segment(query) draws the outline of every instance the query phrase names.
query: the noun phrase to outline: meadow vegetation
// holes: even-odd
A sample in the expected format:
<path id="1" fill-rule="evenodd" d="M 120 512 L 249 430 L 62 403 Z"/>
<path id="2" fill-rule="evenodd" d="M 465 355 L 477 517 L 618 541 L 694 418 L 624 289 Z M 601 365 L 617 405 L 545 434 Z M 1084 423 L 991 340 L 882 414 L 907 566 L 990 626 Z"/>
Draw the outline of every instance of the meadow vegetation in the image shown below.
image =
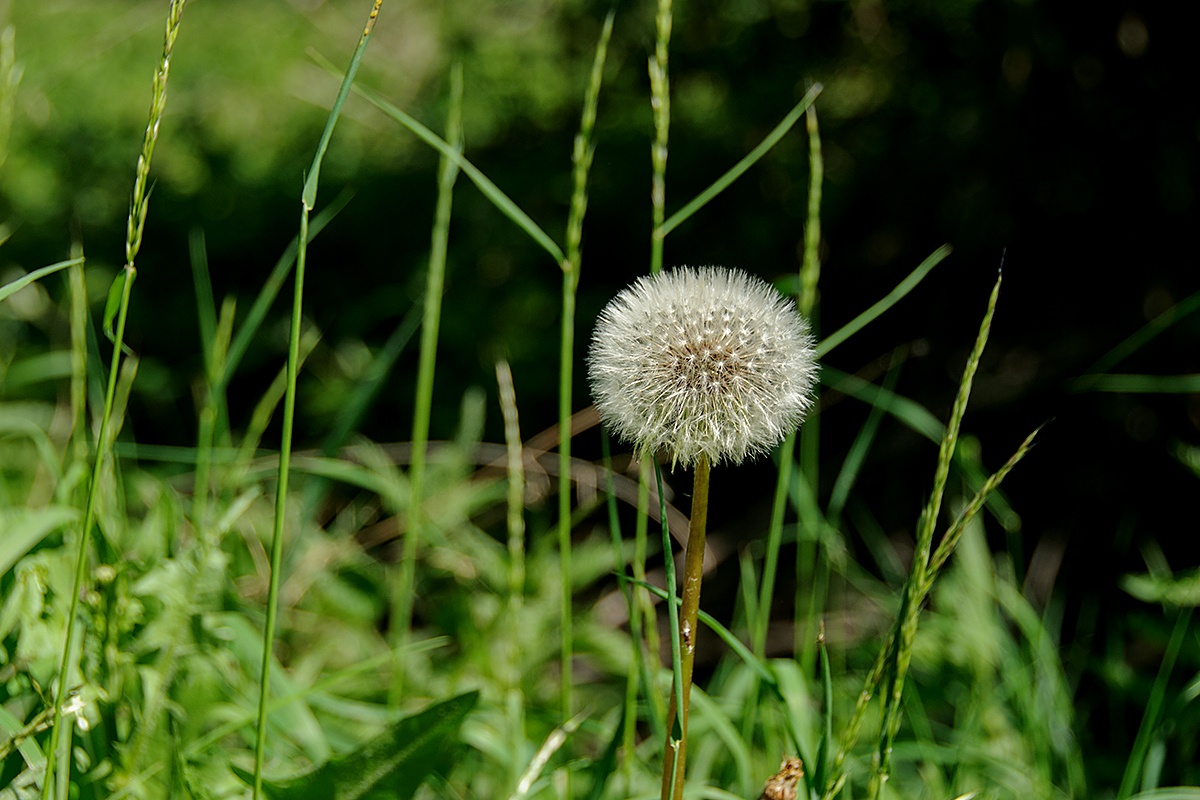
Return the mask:
<path id="1" fill-rule="evenodd" d="M 342 35 L 359 46 L 336 64 L 315 58 L 328 80 L 327 117 L 291 206 L 297 230 L 254 293 L 219 295 L 200 230 L 172 280 L 194 297 L 198 374 L 191 376 L 194 438 L 185 446 L 138 440 L 130 406 L 142 363 L 125 330 L 139 303 L 137 255 L 155 230 L 156 145 L 177 101 L 170 71 L 178 61 L 207 57 L 188 46 L 188 3 L 171 0 L 162 51 L 136 54 L 154 80 L 119 98 L 123 106 L 152 102 L 133 171 L 130 212 L 119 269 L 98 273 L 78 241 L 67 258 L 0 278 L 0 800 L 35 798 L 654 798 L 668 795 L 662 760 L 682 733 L 671 711 L 681 680 L 675 565 L 688 530 L 690 472 L 609 443 L 579 386 L 592 320 L 576 308 L 581 277 L 593 268 L 584 234 L 606 86 L 639 64 L 609 58 L 615 14 L 595 20 L 595 47 L 570 68 L 583 74 L 564 220 L 540 222 L 471 160 L 472 125 L 488 124 L 465 91 L 462 65 L 446 75 L 441 119 L 422 120 L 354 79 L 386 21 L 368 1 Z M 717 536 L 711 544 L 701 611 L 682 797 L 754 800 L 789 757 L 801 761 L 767 798 L 1091 798 L 1199 800 L 1200 645 L 1190 611 L 1200 601 L 1195 576 L 1176 576 L 1151 552 L 1125 584 L 1130 595 L 1163 608 L 1155 623 L 1169 634 L 1151 664 L 1105 660 L 1104 686 L 1090 686 L 1064 661 L 1062 605 L 1039 605 L 1025 586 L 1022 558 L 995 543 L 1020 531 L 1022 509 L 1000 490 L 1044 431 L 983 447 L 971 431 L 970 395 L 994 321 L 1006 313 L 1000 263 L 990 292 L 959 299 L 979 321 L 966 338 L 943 416 L 896 392 L 903 354 L 867 378 L 822 363 L 819 394 L 858 404 L 857 427 L 831 437 L 850 446 L 834 451 L 819 403 L 753 475 L 769 484 L 770 509 L 745 510 L 741 538 Z M 336 266 L 317 248 L 322 232 L 366 211 L 322 189 L 321 169 L 353 101 L 390 121 L 391 136 L 427 147 L 439 160 L 436 191 L 405 202 L 430 206 L 424 281 L 379 348 L 338 356 L 355 363 L 333 379 L 336 403 L 297 390 L 308 359 L 325 345 L 307 310 L 306 276 Z M 443 308 L 456 302 L 446 275 L 458 198 L 470 192 L 539 248 L 538 277 L 557 291 L 558 361 L 544 365 L 557 387 L 555 419 L 530 414 L 504 354 L 491 358 L 496 384 L 448 396 L 436 378 L 456 357 L 441 335 Z M 648 216 L 633 256 L 650 274 L 668 266 L 663 246 L 786 139 L 804 141 L 804 237 L 797 271 L 763 271 L 808 319 L 821 319 L 822 84 L 813 82 L 776 105 L 778 124 L 686 199 L 671 192 L 671 0 L 659 0 L 649 32 Z M 906 542 L 891 541 L 872 518 L 858 482 L 885 425 L 911 430 L 927 467 Z M 946 245 L 908 266 L 895 286 L 863 288 L 855 313 L 814 339 L 821 360 L 868 327 L 887 327 L 888 314 L 953 255 Z M 1138 719 L 1111 721 L 1135 731 L 1121 758 L 1088 752 L 1081 737 L 1080 692 L 1130 692 L 1146 688 Z M 398 365 L 410 365 L 405 442 L 382 443 L 363 436 L 364 418 L 383 405 Z M 7 27 L 0 42 L 0 171 L 20 85 L 21 30 Z M 262 381 L 246 380 L 246 353 L 268 337 L 286 338 L 285 355 Z M 273 307 L 287 309 L 286 335 L 266 322 Z M 487 440 L 488 418 L 502 420 L 502 440 Z M 327 419 L 319 440 L 302 429 L 316 417 Z M 1200 474 L 1200 461 L 1185 447 L 1179 459 Z M 739 467 L 720 464 L 713 485 Z M 365 301 L 383 287 L 357 286 Z M 714 490 L 713 505 L 738 500 Z"/>

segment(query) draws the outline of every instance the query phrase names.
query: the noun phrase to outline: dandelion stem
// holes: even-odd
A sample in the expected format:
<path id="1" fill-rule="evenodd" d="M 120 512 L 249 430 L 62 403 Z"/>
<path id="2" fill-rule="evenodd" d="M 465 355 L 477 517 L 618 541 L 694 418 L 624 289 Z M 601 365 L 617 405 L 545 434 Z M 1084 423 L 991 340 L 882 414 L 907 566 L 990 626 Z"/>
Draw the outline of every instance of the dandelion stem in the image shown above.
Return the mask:
<path id="1" fill-rule="evenodd" d="M 664 757 L 662 800 L 671 800 L 671 784 L 674 777 L 674 800 L 682 800 L 686 759 L 686 751 L 690 701 L 690 694 L 695 656 L 700 594 L 704 563 L 710 466 L 707 456 L 701 456 L 696 463 L 689 535 L 685 554 L 684 577 L 679 615 L 680 632 L 682 687 L 681 736 L 677 743 L 668 739 Z M 675 697 L 672 695 L 668 719 L 668 729 L 672 728 L 677 711 Z"/>

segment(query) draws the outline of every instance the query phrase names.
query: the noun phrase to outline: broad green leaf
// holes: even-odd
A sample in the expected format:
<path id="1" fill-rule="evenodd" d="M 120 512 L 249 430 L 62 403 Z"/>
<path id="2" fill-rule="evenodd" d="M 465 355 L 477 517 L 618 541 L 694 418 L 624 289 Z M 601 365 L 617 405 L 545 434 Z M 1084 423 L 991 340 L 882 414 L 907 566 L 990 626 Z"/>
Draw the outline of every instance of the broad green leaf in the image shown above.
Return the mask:
<path id="1" fill-rule="evenodd" d="M 115 333 L 114 326 L 120 306 L 122 297 L 125 291 L 125 286 L 131 271 L 123 269 L 118 273 L 110 287 L 106 301 L 103 322 L 103 329 L 106 336 L 110 341 L 115 341 Z"/>
<path id="2" fill-rule="evenodd" d="M 478 701 L 478 692 L 470 692 L 436 704 L 419 713 L 406 717 L 356 750 L 332 759 L 308 773 L 285 782 L 264 781 L 265 794 L 273 800 L 358 800 L 385 786 L 394 797 L 412 797 L 434 766 L 436 759 L 455 739 L 459 726 Z M 250 774 L 237 769 L 244 779 L 251 779 Z"/>
<path id="3" fill-rule="evenodd" d="M 52 506 L 38 509 L 16 508 L 0 510 L 0 576 L 4 575 L 23 557 L 47 535 L 78 519 L 79 514 L 77 509 L 64 506 Z"/>

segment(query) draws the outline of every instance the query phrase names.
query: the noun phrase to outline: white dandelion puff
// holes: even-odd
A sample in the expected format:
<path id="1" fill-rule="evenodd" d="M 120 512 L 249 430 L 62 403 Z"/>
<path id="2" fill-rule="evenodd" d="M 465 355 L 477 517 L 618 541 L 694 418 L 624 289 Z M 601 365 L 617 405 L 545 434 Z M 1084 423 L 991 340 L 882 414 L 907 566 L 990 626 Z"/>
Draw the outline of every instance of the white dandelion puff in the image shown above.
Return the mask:
<path id="1" fill-rule="evenodd" d="M 762 280 L 739 270 L 714 267 L 682 268 L 643 277 L 615 297 L 601 312 L 589 349 L 588 370 L 593 397 L 602 421 L 614 434 L 643 451 L 668 453 L 673 464 L 694 465 L 703 455 L 712 464 L 735 462 L 766 453 L 799 425 L 812 402 L 812 391 L 818 370 L 808 325 L 791 302 Z"/>

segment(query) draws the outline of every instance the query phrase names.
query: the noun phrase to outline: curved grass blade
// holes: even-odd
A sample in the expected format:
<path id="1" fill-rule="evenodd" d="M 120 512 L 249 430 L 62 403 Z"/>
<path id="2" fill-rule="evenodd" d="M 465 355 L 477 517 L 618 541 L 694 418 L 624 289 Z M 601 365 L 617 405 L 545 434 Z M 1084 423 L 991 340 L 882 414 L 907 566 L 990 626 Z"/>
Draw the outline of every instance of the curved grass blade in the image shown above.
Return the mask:
<path id="1" fill-rule="evenodd" d="M 43 277 L 72 266 L 81 265 L 86 261 L 83 257 L 79 257 L 46 266 L 38 269 L 0 287 L 0 301 L 4 300 L 11 295 Z"/>
<path id="2" fill-rule="evenodd" d="M 355 84 L 353 90 L 387 116 L 407 128 L 419 138 L 457 166 L 501 212 L 506 215 L 552 256 L 557 264 L 561 265 L 564 258 L 563 250 L 522 210 L 501 190 L 463 155 L 430 129 L 370 89 Z M 327 60 L 317 58 L 319 64 L 333 72 L 333 67 Z"/>
<path id="3" fill-rule="evenodd" d="M 821 83 L 816 83 L 769 134 L 749 153 L 717 180 L 659 226 L 655 233 L 656 237 L 663 238 L 728 187 L 739 177 L 764 156 L 787 134 L 823 90 Z"/>
<path id="4" fill-rule="evenodd" d="M 824 338 L 816 347 L 817 358 L 821 358 L 867 325 L 894 305 L 920 283 L 933 268 L 951 254 L 952 248 L 948 244 L 940 247 L 929 256 L 886 296 L 829 336 Z"/>

